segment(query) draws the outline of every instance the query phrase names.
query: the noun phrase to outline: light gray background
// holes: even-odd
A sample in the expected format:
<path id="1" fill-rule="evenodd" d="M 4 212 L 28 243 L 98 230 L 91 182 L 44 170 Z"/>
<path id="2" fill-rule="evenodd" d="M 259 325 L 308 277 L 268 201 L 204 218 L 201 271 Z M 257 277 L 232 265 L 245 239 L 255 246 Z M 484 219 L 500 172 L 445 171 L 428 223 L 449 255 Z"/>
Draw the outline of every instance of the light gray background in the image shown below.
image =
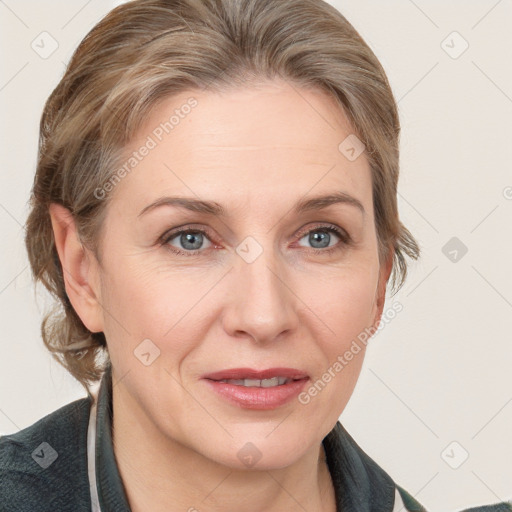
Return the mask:
<path id="1" fill-rule="evenodd" d="M 399 104 L 402 126 L 399 206 L 402 219 L 420 242 L 423 252 L 421 262 L 412 265 L 408 282 L 395 298 L 405 309 L 370 342 L 362 374 L 341 421 L 363 449 L 399 483 L 431 510 L 448 511 L 512 498 L 512 348 L 510 326 L 512 315 L 512 172 L 511 163 L 512 69 L 512 1 L 378 0 L 331 1 L 359 31 L 383 63 Z M 36 302 L 23 242 L 23 229 L 36 161 L 39 117 L 45 100 L 60 79 L 71 53 L 90 28 L 115 4 L 101 1 L 27 1 L 0 0 L 0 44 L 2 62 L 0 80 L 1 136 L 0 226 L 1 230 L 0 309 L 2 330 L 0 368 L 0 434 L 13 433 L 86 393 L 45 351 L 40 336 L 40 318 L 50 301 L 41 288 Z M 43 60 L 30 46 L 44 30 L 50 33 L 60 47 L 49 57 Z M 469 252 L 453 263 L 441 250 L 453 236 L 466 245 Z M 470 47 L 455 59 L 463 41 L 451 32 L 457 31 Z M 457 469 L 451 468 L 466 452 L 470 457 Z"/>

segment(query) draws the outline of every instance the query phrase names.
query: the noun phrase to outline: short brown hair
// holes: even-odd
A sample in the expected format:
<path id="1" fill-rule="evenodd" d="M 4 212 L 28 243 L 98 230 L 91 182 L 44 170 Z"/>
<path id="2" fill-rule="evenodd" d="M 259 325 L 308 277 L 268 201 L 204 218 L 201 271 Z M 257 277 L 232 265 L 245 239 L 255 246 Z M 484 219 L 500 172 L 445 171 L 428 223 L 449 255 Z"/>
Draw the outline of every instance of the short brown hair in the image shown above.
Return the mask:
<path id="1" fill-rule="evenodd" d="M 43 318 L 41 330 L 44 343 L 58 361 L 89 391 L 89 384 L 99 381 L 108 361 L 105 334 L 89 332 L 73 308 L 65 291 L 63 271 L 55 245 L 49 211 L 49 203 L 58 203 L 69 209 L 74 218 L 81 241 L 101 259 L 99 238 L 108 199 L 98 198 L 94 191 L 109 180 L 120 162 L 120 154 L 157 102 L 183 91 L 206 87 L 219 91 L 264 79 L 281 78 L 300 87 L 321 89 L 332 95 L 350 122 L 356 136 L 364 143 L 372 174 L 373 197 L 380 261 L 387 261 L 390 249 L 394 248 L 392 281 L 395 294 L 402 285 L 407 273 L 406 255 L 417 260 L 420 253 L 418 243 L 398 218 L 397 187 L 399 172 L 399 139 L 400 127 L 397 106 L 385 73 L 374 53 L 340 12 L 322 0 L 134 0 L 112 10 L 87 34 L 74 53 L 63 77 L 46 102 L 40 124 L 39 154 L 26 229 L 25 241 L 34 279 L 41 282 L 57 300 L 54 309 Z"/>

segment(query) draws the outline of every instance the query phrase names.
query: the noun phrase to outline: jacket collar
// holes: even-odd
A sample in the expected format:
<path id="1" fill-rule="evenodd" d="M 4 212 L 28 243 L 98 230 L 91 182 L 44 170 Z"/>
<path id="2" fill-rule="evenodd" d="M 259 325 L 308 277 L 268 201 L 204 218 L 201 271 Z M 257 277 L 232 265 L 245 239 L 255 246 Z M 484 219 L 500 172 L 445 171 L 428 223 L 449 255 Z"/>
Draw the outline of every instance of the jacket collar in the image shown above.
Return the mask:
<path id="1" fill-rule="evenodd" d="M 395 484 L 388 474 L 377 465 L 356 443 L 338 420 L 335 426 L 324 439 L 323 443 L 327 461 L 336 495 L 337 510 L 341 510 L 349 512 L 393 512 L 395 497 Z"/>
<path id="2" fill-rule="evenodd" d="M 395 485 L 391 478 L 362 450 L 338 421 L 335 426 L 323 440 L 323 445 L 335 492 L 337 509 L 346 512 L 371 512 L 377 510 L 381 512 L 393 512 L 395 496 Z M 108 366 L 101 381 L 97 399 L 96 416 L 96 428 L 93 434 L 95 459 L 91 462 L 96 474 L 96 489 L 91 488 L 92 501 L 94 505 L 94 495 L 96 490 L 101 512 L 131 512 L 114 454 L 112 436 L 112 383 L 111 366 Z"/>
<path id="3" fill-rule="evenodd" d="M 111 366 L 109 365 L 106 370 L 101 381 L 100 388 L 98 393 L 96 427 L 96 445 L 95 449 L 96 457 L 96 471 L 97 491 L 101 512 L 131 512 L 127 499 L 124 487 L 120 476 L 114 454 L 112 436 L 112 420 L 113 416 L 112 399 L 112 383 Z"/>

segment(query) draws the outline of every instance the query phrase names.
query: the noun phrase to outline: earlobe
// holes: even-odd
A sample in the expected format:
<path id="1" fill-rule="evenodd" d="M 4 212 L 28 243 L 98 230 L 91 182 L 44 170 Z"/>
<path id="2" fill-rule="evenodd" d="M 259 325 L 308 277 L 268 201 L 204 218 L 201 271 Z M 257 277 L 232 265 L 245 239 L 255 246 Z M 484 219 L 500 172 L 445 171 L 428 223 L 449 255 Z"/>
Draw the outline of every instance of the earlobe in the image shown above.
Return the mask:
<path id="1" fill-rule="evenodd" d="M 91 282 L 92 275 L 97 269 L 93 265 L 91 256 L 79 239 L 74 220 L 70 211 L 62 205 L 52 203 L 49 208 L 56 248 L 58 253 L 62 268 L 66 292 L 73 307 L 85 326 L 92 332 L 98 332 L 103 331 L 99 287 L 96 282 Z"/>

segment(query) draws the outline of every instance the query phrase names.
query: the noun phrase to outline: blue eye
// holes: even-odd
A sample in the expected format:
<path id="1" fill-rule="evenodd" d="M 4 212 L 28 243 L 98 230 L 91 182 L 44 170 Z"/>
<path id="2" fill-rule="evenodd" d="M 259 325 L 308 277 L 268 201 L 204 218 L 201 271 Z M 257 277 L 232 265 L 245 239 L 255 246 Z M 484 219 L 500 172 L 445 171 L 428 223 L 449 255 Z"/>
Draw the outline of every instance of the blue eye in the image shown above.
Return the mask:
<path id="1" fill-rule="evenodd" d="M 301 239 L 307 238 L 308 242 L 312 244 L 312 249 L 322 249 L 326 248 L 331 247 L 330 242 L 332 239 L 332 234 L 339 238 L 340 236 L 339 232 L 332 228 L 318 228 L 311 230 L 304 236 Z M 318 244 L 316 246 L 313 244 Z"/>
<path id="2" fill-rule="evenodd" d="M 163 235 L 160 243 L 174 253 L 179 255 L 190 256 L 200 255 L 203 249 L 211 248 L 212 243 L 206 231 L 202 229 L 181 228 L 172 231 Z M 310 229 L 300 236 L 299 240 L 306 238 L 312 246 L 309 251 L 318 254 L 326 254 L 343 249 L 346 246 L 351 244 L 351 238 L 345 231 L 333 225 L 321 225 Z M 333 233 L 342 242 L 332 245 L 331 242 Z M 206 241 L 210 244 L 205 247 L 202 245 Z M 178 248 L 172 241 L 177 240 Z"/>
<path id="3" fill-rule="evenodd" d="M 196 254 L 202 247 L 204 240 L 208 240 L 210 242 L 205 231 L 201 230 L 194 230 L 188 229 L 186 230 L 182 230 L 176 231 L 165 239 L 163 243 L 168 245 L 173 240 L 177 239 L 181 246 L 177 248 L 171 244 L 170 249 L 174 252 L 187 255 L 187 256 Z"/>

